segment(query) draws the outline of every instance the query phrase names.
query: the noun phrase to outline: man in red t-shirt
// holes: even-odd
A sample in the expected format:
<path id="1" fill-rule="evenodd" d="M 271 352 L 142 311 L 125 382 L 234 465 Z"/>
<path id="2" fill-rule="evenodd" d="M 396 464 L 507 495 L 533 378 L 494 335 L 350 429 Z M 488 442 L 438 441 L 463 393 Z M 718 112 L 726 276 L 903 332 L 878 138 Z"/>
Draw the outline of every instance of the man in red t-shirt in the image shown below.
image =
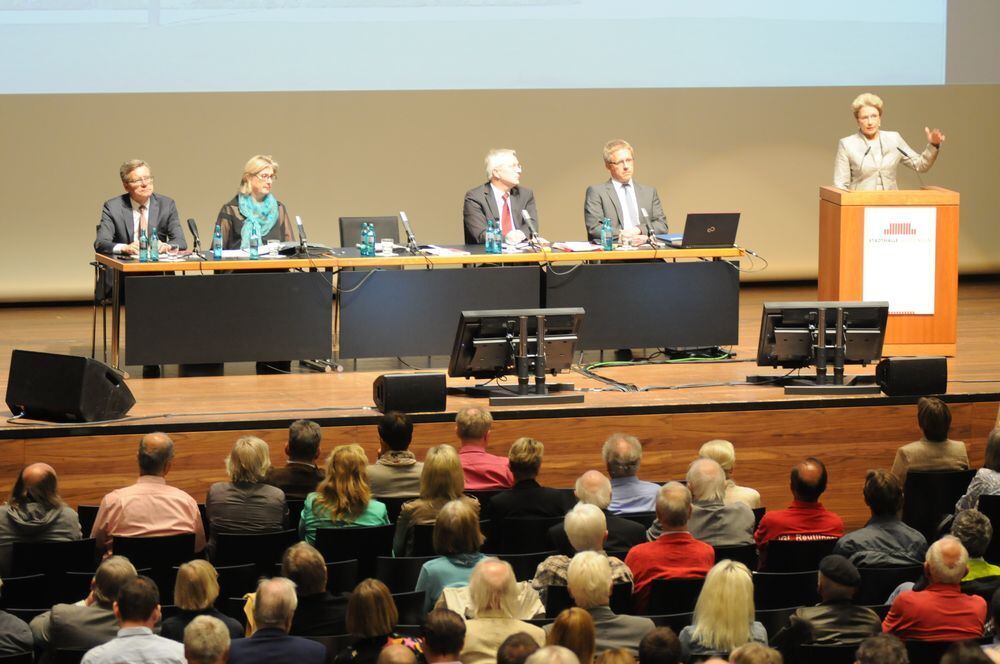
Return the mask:
<path id="1" fill-rule="evenodd" d="M 786 510 L 766 511 L 753 536 L 762 555 L 768 542 L 775 539 L 794 540 L 838 539 L 844 535 L 844 525 L 841 518 L 818 502 L 827 485 L 827 472 L 823 463 L 815 457 L 810 457 L 793 466 L 790 477 L 790 485 L 793 501 Z"/>

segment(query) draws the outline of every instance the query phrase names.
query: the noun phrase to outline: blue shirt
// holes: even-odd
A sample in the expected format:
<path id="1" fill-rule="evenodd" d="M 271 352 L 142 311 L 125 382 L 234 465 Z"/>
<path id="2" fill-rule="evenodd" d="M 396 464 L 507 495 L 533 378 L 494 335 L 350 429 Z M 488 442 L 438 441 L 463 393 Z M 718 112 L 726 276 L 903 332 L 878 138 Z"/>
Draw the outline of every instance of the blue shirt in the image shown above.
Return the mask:
<path id="1" fill-rule="evenodd" d="M 183 644 L 154 634 L 151 629 L 144 627 L 119 628 L 116 638 L 104 644 L 91 649 L 84 656 L 80 664 L 186 664 Z"/>
<path id="2" fill-rule="evenodd" d="M 479 552 L 471 554 L 461 554 L 453 556 L 442 556 L 424 563 L 418 576 L 415 591 L 425 590 L 425 602 L 424 609 L 425 613 L 431 611 L 445 587 L 460 585 L 467 585 L 473 569 L 476 564 L 486 556 Z"/>
<path id="3" fill-rule="evenodd" d="M 635 476 L 611 478 L 612 494 L 612 500 L 607 510 L 616 514 L 628 513 L 655 512 L 656 497 L 661 487 L 656 483 L 640 480 Z"/>

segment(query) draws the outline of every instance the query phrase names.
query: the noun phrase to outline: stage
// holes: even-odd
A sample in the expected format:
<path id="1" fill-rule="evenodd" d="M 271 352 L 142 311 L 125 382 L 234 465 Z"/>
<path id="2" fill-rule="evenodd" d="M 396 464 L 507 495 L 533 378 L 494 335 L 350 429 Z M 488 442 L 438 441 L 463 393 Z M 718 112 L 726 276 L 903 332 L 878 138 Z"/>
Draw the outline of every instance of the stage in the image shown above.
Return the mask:
<path id="1" fill-rule="evenodd" d="M 766 508 L 777 509 L 788 503 L 788 469 L 798 459 L 815 454 L 828 465 L 831 486 L 823 502 L 841 514 L 851 529 L 862 526 L 867 516 L 860 489 L 867 468 L 890 467 L 896 447 L 920 437 L 913 398 L 874 396 L 790 397 L 777 387 L 745 384 L 747 374 L 783 375 L 784 371 L 756 367 L 754 360 L 763 301 L 816 300 L 816 285 L 743 285 L 740 293 L 739 342 L 734 361 L 664 363 L 661 357 L 633 366 L 605 366 L 594 371 L 627 387 L 628 392 L 576 372 L 559 377 L 585 391 L 584 403 L 553 406 L 495 408 L 491 449 L 502 455 L 517 436 L 533 436 L 547 445 L 540 481 L 551 486 L 569 486 L 584 469 L 601 467 L 600 446 L 609 433 L 622 430 L 640 437 L 645 449 L 640 477 L 660 481 L 682 477 L 701 443 L 713 438 L 730 439 L 737 447 L 736 481 L 760 489 Z M 137 403 L 124 421 L 99 425 L 54 425 L 25 421 L 0 424 L 0 490 L 8 491 L 19 468 L 27 462 L 45 461 L 57 468 L 62 496 L 72 505 L 96 503 L 106 491 L 133 481 L 136 474 L 135 446 L 140 434 L 154 430 L 168 431 L 177 444 L 177 456 L 168 479 L 202 501 L 210 483 L 225 479 L 223 460 L 236 436 L 249 432 L 270 442 L 273 462 L 282 464 L 287 424 L 300 416 L 316 420 L 324 426 L 324 454 L 338 443 L 359 442 L 374 461 L 377 445 L 371 383 L 381 373 L 411 370 L 396 360 L 362 360 L 340 372 L 315 373 L 294 365 L 292 375 L 253 375 L 253 365 L 227 365 L 225 376 L 179 378 L 175 365 L 160 379 L 128 378 Z M 959 284 L 957 357 L 949 359 L 948 401 L 953 411 L 952 438 L 966 441 L 973 465 L 981 464 L 985 437 L 997 421 L 1000 398 L 1000 354 L 994 341 L 1000 325 L 1000 280 L 979 278 Z M 0 307 L 0 386 L 5 392 L 12 348 L 85 355 L 90 353 L 91 310 L 89 306 Z M 413 448 L 419 456 L 431 445 L 454 442 L 453 414 L 473 399 L 449 395 L 445 412 L 417 414 Z M 408 365 L 425 371 L 428 358 L 403 358 Z M 442 371 L 447 358 L 432 358 L 430 368 Z M 601 359 L 590 351 L 583 358 L 588 365 Z M 466 381 L 449 379 L 449 387 L 466 386 Z M 133 376 L 141 375 L 137 367 L 126 367 Z M 872 366 L 852 373 L 874 373 Z"/>

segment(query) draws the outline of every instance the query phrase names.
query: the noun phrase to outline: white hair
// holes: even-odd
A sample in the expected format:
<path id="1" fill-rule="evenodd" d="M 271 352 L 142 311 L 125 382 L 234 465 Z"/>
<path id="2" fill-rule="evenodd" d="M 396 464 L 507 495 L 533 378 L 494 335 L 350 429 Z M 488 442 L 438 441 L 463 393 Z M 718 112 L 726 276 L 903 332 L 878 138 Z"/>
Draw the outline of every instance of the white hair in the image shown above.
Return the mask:
<path id="1" fill-rule="evenodd" d="M 636 437 L 622 433 L 614 433 L 605 442 L 602 449 L 602 456 L 611 477 L 623 477 L 636 475 L 641 462 L 642 452 L 642 445 Z"/>
<path id="2" fill-rule="evenodd" d="M 525 660 L 525 664 L 581 664 L 575 653 L 567 648 L 562 646 L 554 645 L 548 645 L 536 651 Z"/>
<path id="3" fill-rule="evenodd" d="M 183 633 L 184 653 L 188 662 L 192 664 L 214 664 L 222 660 L 223 655 L 229 651 L 231 638 L 227 627 L 220 619 L 208 615 L 198 615 L 185 628 Z"/>
<path id="4" fill-rule="evenodd" d="M 498 611 L 506 617 L 514 617 L 518 593 L 516 579 L 511 565 L 507 562 L 494 557 L 489 557 L 481 560 L 475 565 L 469 580 L 469 595 L 473 610 L 477 616 L 486 611 Z"/>
<path id="5" fill-rule="evenodd" d="M 607 509 L 612 499 L 612 487 L 609 479 L 601 473 L 595 470 L 590 470 L 581 475 L 577 480 L 575 484 L 574 494 L 580 502 L 591 504 L 603 510 Z"/>
<path id="6" fill-rule="evenodd" d="M 509 161 L 517 159 L 516 153 L 513 149 L 503 148 L 498 149 L 491 149 L 487 154 L 485 158 L 485 167 L 487 180 L 492 179 L 493 175 L 493 171 Z"/>
<path id="7" fill-rule="evenodd" d="M 968 558 L 968 552 L 959 539 L 951 535 L 946 535 L 930 545 L 926 554 L 925 561 L 929 567 L 933 582 L 948 584 L 959 584 L 967 572 Z"/>
<path id="8" fill-rule="evenodd" d="M 567 583 L 570 593 L 578 607 L 586 609 L 609 605 L 613 578 L 610 562 L 605 554 L 593 551 L 583 551 L 575 555 L 571 561 L 567 573 Z"/>
<path id="9" fill-rule="evenodd" d="M 577 503 L 566 515 L 564 521 L 566 534 L 575 551 L 602 551 L 607 530 L 606 518 L 601 509 L 594 505 L 583 503 Z"/>
<path id="10" fill-rule="evenodd" d="M 694 501 L 723 502 L 725 497 L 726 479 L 724 470 L 715 460 L 708 458 L 700 458 L 695 460 L 690 465 L 686 477 L 688 487 L 691 492 Z"/>

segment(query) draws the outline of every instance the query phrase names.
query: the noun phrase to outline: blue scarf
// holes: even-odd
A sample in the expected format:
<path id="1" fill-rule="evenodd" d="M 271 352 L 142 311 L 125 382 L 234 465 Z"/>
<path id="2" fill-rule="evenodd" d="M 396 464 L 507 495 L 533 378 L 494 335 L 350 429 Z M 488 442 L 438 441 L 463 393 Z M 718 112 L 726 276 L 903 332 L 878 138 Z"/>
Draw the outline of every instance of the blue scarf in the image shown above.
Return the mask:
<path id="1" fill-rule="evenodd" d="M 241 232 L 241 249 L 248 250 L 250 237 L 255 228 L 261 242 L 274 226 L 278 217 L 278 204 L 273 195 L 269 194 L 259 203 L 250 195 L 239 193 L 238 198 L 238 207 L 245 220 Z"/>

